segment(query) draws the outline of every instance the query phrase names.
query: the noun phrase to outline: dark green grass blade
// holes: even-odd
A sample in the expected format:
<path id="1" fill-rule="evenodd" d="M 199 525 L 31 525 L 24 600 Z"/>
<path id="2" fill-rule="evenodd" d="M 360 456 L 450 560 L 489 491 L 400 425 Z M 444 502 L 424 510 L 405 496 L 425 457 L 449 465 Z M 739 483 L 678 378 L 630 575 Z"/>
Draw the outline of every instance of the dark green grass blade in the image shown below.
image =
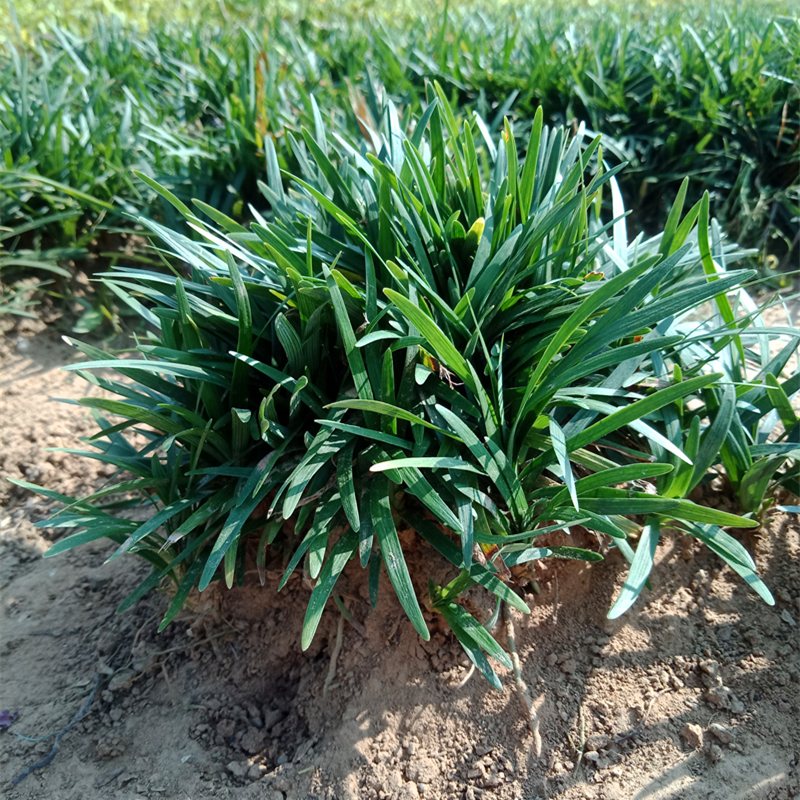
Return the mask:
<path id="1" fill-rule="evenodd" d="M 374 529 L 388 574 L 400 602 L 412 623 L 424 640 L 429 640 L 430 635 L 421 612 L 400 544 L 391 510 L 390 483 L 387 479 L 379 476 L 373 479 L 370 494 L 371 513 Z"/>

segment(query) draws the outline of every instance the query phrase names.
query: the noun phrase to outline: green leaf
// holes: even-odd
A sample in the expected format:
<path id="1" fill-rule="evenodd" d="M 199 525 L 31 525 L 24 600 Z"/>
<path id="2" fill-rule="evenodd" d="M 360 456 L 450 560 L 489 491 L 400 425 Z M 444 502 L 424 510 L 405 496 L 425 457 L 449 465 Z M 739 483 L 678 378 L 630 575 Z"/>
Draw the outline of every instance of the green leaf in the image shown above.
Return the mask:
<path id="1" fill-rule="evenodd" d="M 146 185 L 176 208 L 187 220 L 197 220 L 191 209 L 180 200 L 171 192 L 143 173 L 136 170 L 132 171 L 136 177 L 143 181 Z"/>
<path id="2" fill-rule="evenodd" d="M 410 457 L 381 462 L 374 464 L 370 467 L 370 472 L 380 472 L 407 467 L 436 469 L 454 469 L 484 475 L 484 472 L 459 458 L 443 457 Z"/>
<path id="3" fill-rule="evenodd" d="M 743 517 L 698 505 L 688 500 L 681 500 L 677 509 L 670 511 L 670 515 L 677 519 L 713 525 L 728 526 L 739 528 L 754 528 L 759 526 L 758 520 Z"/>
<path id="4" fill-rule="evenodd" d="M 385 402 L 374 400 L 358 400 L 354 399 L 337 401 L 326 406 L 326 408 L 333 408 L 356 409 L 407 421 L 439 432 L 449 436 L 454 436 L 451 432 L 441 428 L 406 410 Z"/>
<path id="5" fill-rule="evenodd" d="M 790 400 L 774 375 L 769 372 L 765 378 L 766 391 L 770 401 L 777 411 L 786 432 L 791 431 L 798 421 Z"/>
<path id="6" fill-rule="evenodd" d="M 204 591 L 211 581 L 217 568 L 230 548 L 237 546 L 239 536 L 243 527 L 267 492 L 263 491 L 241 505 L 233 509 L 222 528 L 207 559 L 199 584 L 200 591 Z"/>
<path id="7" fill-rule="evenodd" d="M 582 548 L 563 546 L 552 546 L 544 548 L 540 547 L 527 548 L 523 550 L 503 553 L 504 562 L 509 567 L 543 558 L 552 557 L 571 560 L 579 560 L 587 562 L 598 562 L 604 559 L 600 553 Z"/>
<path id="8" fill-rule="evenodd" d="M 604 282 L 584 300 L 580 305 L 560 327 L 549 343 L 545 351 L 538 360 L 536 369 L 528 381 L 520 407 L 523 413 L 527 410 L 528 403 L 534 391 L 541 382 L 552 361 L 582 324 L 605 303 L 624 289 L 654 265 L 652 260 L 645 260 L 605 282 Z M 511 437 L 513 443 L 516 428 L 522 416 L 521 413 L 513 425 Z"/>
<path id="9" fill-rule="evenodd" d="M 247 233 L 246 229 L 234 220 L 217 209 L 197 199 L 193 199 L 192 203 L 212 220 L 221 226 L 226 230 L 230 232 Z"/>
<path id="10" fill-rule="evenodd" d="M 616 619 L 628 610 L 636 600 L 647 582 L 654 563 L 654 558 L 660 535 L 660 527 L 657 520 L 649 518 L 642 531 L 637 547 L 635 555 L 625 582 L 614 604 L 608 614 L 608 619 Z"/>
<path id="11" fill-rule="evenodd" d="M 718 373 L 696 377 L 668 387 L 624 407 L 569 438 L 566 443 L 569 453 L 593 443 L 620 428 L 642 418 L 679 399 L 687 396 L 713 384 L 722 376 Z M 542 464 L 551 453 L 546 452 L 534 460 L 530 466 Z"/>
<path id="12" fill-rule="evenodd" d="M 23 181 L 27 184 L 41 184 L 55 189 L 73 198 L 84 202 L 88 205 L 110 211 L 114 211 L 114 206 L 93 196 L 78 190 L 68 185 L 35 173 L 25 172 L 3 171 L 4 176 L 17 178 Z"/>
<path id="13" fill-rule="evenodd" d="M 122 613 L 131 607 L 148 592 L 158 586 L 163 579 L 172 573 L 173 580 L 177 581 L 174 574 L 175 567 L 187 560 L 201 548 L 213 533 L 213 529 L 209 529 L 185 547 L 181 553 L 164 568 L 155 567 L 149 576 L 121 602 L 117 609 L 117 613 Z"/>
<path id="14" fill-rule="evenodd" d="M 277 336 L 286 354 L 289 366 L 289 370 L 292 374 L 297 375 L 302 373 L 305 361 L 302 342 L 295 329 L 282 313 L 275 318 L 275 328 Z"/>
<path id="15" fill-rule="evenodd" d="M 312 536 L 308 550 L 307 569 L 310 579 L 316 579 L 320 573 L 330 534 L 336 525 L 336 518 L 342 507 L 341 498 L 338 492 L 331 491 L 322 496 L 316 508 L 313 521 L 308 533 Z M 299 527 L 303 526 L 298 523 Z"/>
<path id="16" fill-rule="evenodd" d="M 399 484 L 405 484 L 407 493 L 419 499 L 442 524 L 457 532 L 461 532 L 461 525 L 458 518 L 422 474 L 419 469 L 413 466 L 401 466 L 394 469 L 387 470 L 392 481 Z M 378 450 L 378 457 L 387 460 L 384 453 Z"/>
<path id="17" fill-rule="evenodd" d="M 338 327 L 341 334 L 347 360 L 354 380 L 356 391 L 361 400 L 373 400 L 373 394 L 369 379 L 356 339 L 341 293 L 339 286 L 333 273 L 327 266 L 323 265 L 323 270 L 333 306 Z M 367 418 L 367 423 L 372 427 L 372 420 Z"/>
<path id="18" fill-rule="evenodd" d="M 451 428 L 463 442 L 495 485 L 509 506 L 513 506 L 512 492 L 499 466 L 489 451 L 470 428 L 455 414 L 449 409 L 437 403 L 435 409 L 445 420 Z"/>
<path id="19" fill-rule="evenodd" d="M 684 204 L 690 178 L 686 177 L 683 181 L 668 216 L 662 236 L 659 251 L 665 257 L 671 253 L 671 248 L 680 219 Z"/>
<path id="20" fill-rule="evenodd" d="M 536 110 L 529 140 L 519 188 L 519 199 L 522 218 L 523 222 L 527 220 L 531 211 L 537 164 L 542 133 L 543 121 L 543 109 L 540 104 Z"/>
<path id="21" fill-rule="evenodd" d="M 452 341 L 447 337 L 430 316 L 408 299 L 391 289 L 384 289 L 384 293 L 404 315 L 422 334 L 435 352 L 438 358 L 464 382 L 467 387 L 477 394 L 478 388 L 467 363 Z"/>
<path id="22" fill-rule="evenodd" d="M 323 426 L 350 434 L 381 442 L 390 445 L 407 449 L 413 449 L 413 443 L 396 436 L 389 434 L 382 433 L 381 431 L 331 420 L 316 420 L 314 421 Z"/>
<path id="23" fill-rule="evenodd" d="M 358 532 L 360 528 L 360 519 L 353 478 L 353 463 L 354 443 L 350 442 L 341 451 L 337 459 L 337 480 L 343 508 L 346 516 L 353 530 Z"/>
<path id="24" fill-rule="evenodd" d="M 709 240 L 709 195 L 707 190 L 701 198 L 697 233 L 699 250 L 704 271 L 709 277 L 709 282 L 718 281 L 717 270 L 712 257 Z M 715 296 L 715 302 L 723 319 L 730 329 L 735 330 L 735 315 L 726 294 L 721 292 Z M 733 337 L 741 365 L 745 363 L 745 356 L 743 346 L 739 335 Z"/>
<path id="25" fill-rule="evenodd" d="M 759 511 L 766 495 L 770 482 L 779 468 L 786 462 L 786 455 L 758 458 L 744 474 L 741 479 L 738 494 L 744 512 L 750 513 Z"/>
<path id="26" fill-rule="evenodd" d="M 462 615 L 453 609 L 462 609 L 457 604 L 450 602 L 442 606 L 439 610 L 461 645 L 468 657 L 495 689 L 502 691 L 502 685 L 480 647 L 468 632 L 462 628 L 460 624 Z"/>
<path id="27" fill-rule="evenodd" d="M 273 507 L 285 490 L 286 492 L 282 513 L 284 519 L 289 519 L 294 512 L 308 484 L 324 465 L 329 463 L 333 457 L 349 442 L 352 437 L 324 428 L 316 437 L 301 461 L 286 481 L 273 502 Z"/>
<path id="28" fill-rule="evenodd" d="M 53 500 L 69 505 L 72 505 L 77 502 L 72 498 L 49 489 L 23 480 L 12 478 L 6 478 L 10 483 Z M 86 501 L 77 501 L 80 506 Z"/>
<path id="29" fill-rule="evenodd" d="M 378 541 L 391 583 L 403 608 L 414 626 L 425 641 L 429 641 L 430 635 L 421 612 L 400 544 L 391 510 L 390 483 L 385 477 L 377 476 L 372 483 L 370 493 L 370 506 L 375 535 Z"/>
<path id="30" fill-rule="evenodd" d="M 197 558 L 191 565 L 186 574 L 182 580 L 158 629 L 159 632 L 163 631 L 169 624 L 184 605 L 192 589 L 196 586 L 205 565 L 204 558 Z"/>
<path id="31" fill-rule="evenodd" d="M 238 315 L 238 335 L 237 352 L 245 356 L 250 356 L 252 349 L 252 316 L 249 297 L 241 275 L 230 251 L 226 249 L 225 254 L 230 276 L 232 280 Z M 243 359 L 238 358 L 234 361 L 233 374 L 231 381 L 231 405 L 237 407 L 245 407 L 247 403 L 249 366 Z"/>
<path id="32" fill-rule="evenodd" d="M 459 628 L 467 634 L 472 641 L 507 669 L 512 669 L 512 664 L 509 656 L 485 628 L 470 614 L 461 606 L 451 601 L 440 604 L 434 602 L 434 608 L 443 613 L 447 609 L 446 617 L 449 624 L 453 619 Z"/>
<path id="33" fill-rule="evenodd" d="M 587 527 L 599 532 L 604 533 L 615 539 L 624 540 L 626 536 L 626 532 L 619 527 L 608 517 L 589 511 L 584 507 L 580 512 L 576 511 L 573 507 L 562 507 L 555 514 L 559 520 L 576 524 L 583 524 L 588 516 L 588 522 Z"/>
<path id="34" fill-rule="evenodd" d="M 671 464 L 651 463 L 638 463 L 602 470 L 577 481 L 574 485 L 576 494 L 580 497 L 600 488 L 612 486 L 623 483 L 659 476 L 671 472 L 673 468 Z M 544 518 L 552 510 L 559 507 L 569 495 L 569 491 L 566 486 L 562 489 L 556 489 L 553 497 L 542 510 L 539 515 Z M 539 496 L 539 492 L 532 492 L 533 497 Z"/>
<path id="35" fill-rule="evenodd" d="M 679 501 L 675 499 L 664 498 L 642 492 L 630 492 L 620 491 L 614 494 L 609 493 L 605 496 L 595 497 L 582 497 L 581 502 L 581 509 L 579 513 L 590 512 L 601 515 L 619 515 L 668 514 L 679 508 Z M 560 509 L 557 514 L 564 516 Z"/>
<path id="36" fill-rule="evenodd" d="M 177 364 L 160 361 L 152 361 L 129 359 L 122 360 L 107 360 L 69 364 L 60 368 L 66 371 L 116 369 L 122 373 L 131 372 L 135 373 L 139 372 L 152 373 L 158 375 L 169 375 L 203 381 L 227 388 L 230 384 L 227 376 L 199 367 L 183 364 Z"/>
<path id="37" fill-rule="evenodd" d="M 566 441 L 563 430 L 556 420 L 552 416 L 549 420 L 549 426 L 552 444 L 563 478 L 566 487 L 573 504 L 576 510 L 580 510 L 573 472 L 571 466 L 567 449 Z"/>
<path id="38" fill-rule="evenodd" d="M 204 498 L 203 493 L 187 498 L 183 498 L 178 500 L 162 509 L 140 525 L 130 534 L 122 545 L 108 558 L 107 562 L 111 561 L 128 551 L 144 538 L 154 532 L 171 519 L 187 510 Z"/>
<path id="39" fill-rule="evenodd" d="M 84 531 L 66 537 L 58 541 L 44 553 L 44 557 L 48 558 L 70 550 L 81 545 L 95 541 L 102 538 L 108 538 L 120 545 L 130 528 L 123 525 L 116 525 L 112 523 L 101 526 L 93 526 Z"/>
<path id="40" fill-rule="evenodd" d="M 774 599 L 766 585 L 759 579 L 755 572 L 755 564 L 750 556 L 740 543 L 716 526 L 700 525 L 688 525 L 686 529 L 719 556 L 750 585 L 753 590 L 769 605 L 775 605 Z"/>
<path id="41" fill-rule="evenodd" d="M 725 384 L 722 388 L 722 398 L 712 424 L 701 438 L 698 451 L 694 461 L 694 471 L 686 492 L 687 493 L 700 483 L 712 466 L 720 461 L 720 451 L 728 435 L 729 430 L 734 418 L 736 407 L 736 390 L 732 384 Z"/>
<path id="42" fill-rule="evenodd" d="M 302 630 L 301 645 L 303 652 L 309 647 L 315 634 L 326 603 L 336 582 L 347 564 L 352 557 L 358 544 L 358 536 L 354 530 L 350 529 L 339 538 L 321 572 L 317 583 L 310 598 Z"/>

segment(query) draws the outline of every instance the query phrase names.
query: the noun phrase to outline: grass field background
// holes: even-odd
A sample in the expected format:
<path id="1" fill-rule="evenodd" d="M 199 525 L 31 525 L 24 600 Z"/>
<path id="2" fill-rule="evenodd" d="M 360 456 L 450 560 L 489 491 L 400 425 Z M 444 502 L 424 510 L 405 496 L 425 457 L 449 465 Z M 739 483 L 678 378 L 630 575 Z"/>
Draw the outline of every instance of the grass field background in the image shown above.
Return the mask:
<path id="1" fill-rule="evenodd" d="M 327 121 L 342 124 L 359 140 L 365 119 L 376 123 L 393 99 L 405 126 L 424 109 L 434 80 L 442 85 L 460 120 L 470 122 L 475 133 L 496 142 L 505 116 L 522 143 L 537 107 L 542 106 L 546 122 L 603 133 L 603 153 L 609 165 L 628 162 L 619 184 L 635 229 L 655 230 L 662 226 L 682 179 L 690 177 L 689 201 L 709 190 L 712 210 L 730 237 L 759 251 L 762 264 L 790 268 L 797 250 L 800 207 L 800 23 L 792 3 L 625 3 L 589 2 L 468 4 L 356 2 L 335 6 L 326 0 L 299 3 L 163 2 L 26 2 L 0 6 L 0 148 L 4 170 L 0 171 L 0 273 L 9 282 L 22 261 L 59 265 L 97 241 L 98 222 L 108 230 L 124 228 L 141 212 L 169 218 L 172 210 L 133 175 L 135 169 L 162 183 L 186 202 L 194 197 L 237 218 L 247 219 L 249 206 L 265 210 L 258 183 L 265 177 L 264 138 L 272 137 L 282 166 L 295 167 L 288 137 L 313 124 L 312 94 Z"/>

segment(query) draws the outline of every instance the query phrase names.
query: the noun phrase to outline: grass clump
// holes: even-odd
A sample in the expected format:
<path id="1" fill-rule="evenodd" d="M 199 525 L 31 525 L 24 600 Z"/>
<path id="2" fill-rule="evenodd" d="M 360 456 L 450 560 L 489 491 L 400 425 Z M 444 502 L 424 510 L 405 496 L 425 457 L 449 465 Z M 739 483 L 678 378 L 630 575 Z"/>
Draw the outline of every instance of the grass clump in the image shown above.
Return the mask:
<path id="1" fill-rule="evenodd" d="M 282 173 L 272 142 L 266 139 L 267 181 L 260 187 L 271 211 L 247 227 L 201 203 L 190 208 L 161 186 L 150 185 L 187 220 L 194 238 L 144 218 L 140 221 L 160 238 L 169 270 L 118 268 L 104 277 L 117 296 L 140 313 L 149 330 L 132 351 L 111 356 L 74 341 L 91 360 L 68 366 L 118 399 L 87 398 L 100 427 L 84 454 L 119 467 L 119 479 L 90 497 L 74 500 L 43 492 L 67 504 L 43 525 L 84 529 L 55 543 L 48 556 L 105 537 L 117 545 L 111 559 L 132 552 L 152 563 L 152 574 L 121 604 L 123 609 L 166 579 L 175 585 L 163 626 L 173 618 L 194 588 L 241 584 L 252 552 L 262 576 L 268 546 L 284 555 L 283 587 L 298 567 L 314 583 L 301 638 L 307 648 L 338 578 L 351 560 L 369 569 L 372 598 L 383 567 L 411 623 L 425 639 L 429 634 L 420 606 L 426 575 L 410 575 L 397 530 L 406 526 L 453 565 L 453 580 L 445 586 L 429 585 L 426 603 L 442 615 L 470 658 L 495 687 L 500 684 L 487 656 L 510 667 L 508 655 L 458 600 L 476 583 L 502 602 L 527 613 L 510 570 L 542 558 L 603 559 L 594 549 L 541 544 L 547 532 L 586 526 L 631 561 L 631 570 L 611 615 L 630 609 L 646 582 L 662 528 L 679 527 L 711 548 L 769 603 L 773 602 L 748 553 L 723 527 L 754 527 L 758 520 L 697 505 L 687 495 L 740 444 L 742 464 L 762 457 L 766 445 L 752 427 L 782 397 L 796 392 L 798 376 L 778 382 L 794 344 L 748 377 L 752 343 L 781 334 L 749 327 L 734 311 L 753 272 L 726 269 L 746 253 L 726 242 L 709 216 L 708 196 L 686 210 L 684 185 L 661 235 L 628 239 L 615 169 L 604 164 L 600 137 L 548 127 L 537 112 L 522 143 L 507 119 L 496 141 L 478 116 L 460 125 L 439 85 L 431 86 L 422 117 L 404 127 L 393 103 L 386 101 L 376 129 L 364 123 L 361 137 L 347 135 L 311 100 L 313 125 L 289 141 L 299 174 Z M 118 519 L 112 496 L 132 491 L 154 510 L 144 523 Z M 712 300 L 717 310 L 702 323 L 688 321 L 691 313 Z M 601 215 L 603 194 L 612 197 L 613 218 Z M 110 367 L 126 380 L 104 377 Z M 796 437 L 797 418 L 785 433 Z"/>

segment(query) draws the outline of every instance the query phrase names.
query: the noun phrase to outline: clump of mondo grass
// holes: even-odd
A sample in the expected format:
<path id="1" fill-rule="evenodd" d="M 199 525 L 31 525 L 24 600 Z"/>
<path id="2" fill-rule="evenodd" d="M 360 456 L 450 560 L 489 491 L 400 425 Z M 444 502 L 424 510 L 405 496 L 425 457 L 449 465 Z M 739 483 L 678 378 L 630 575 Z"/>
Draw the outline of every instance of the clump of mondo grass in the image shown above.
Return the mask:
<path id="1" fill-rule="evenodd" d="M 283 174 L 267 138 L 266 212 L 247 228 L 206 206 L 195 212 L 154 182 L 148 181 L 189 222 L 192 238 L 142 218 L 162 242 L 168 270 L 117 268 L 103 280 L 147 322 L 148 333 L 119 358 L 74 341 L 89 361 L 67 366 L 118 399 L 86 398 L 100 426 L 85 455 L 119 467 L 119 479 L 101 491 L 77 501 L 37 489 L 66 505 L 43 525 L 83 529 L 55 543 L 47 556 L 105 537 L 117 546 L 110 559 L 132 552 L 152 563 L 152 572 L 122 604 L 123 609 L 166 579 L 176 586 L 163 626 L 173 618 L 194 588 L 243 583 L 246 544 L 256 539 L 260 569 L 269 546 L 286 555 L 281 587 L 300 566 L 313 584 L 301 638 L 307 648 L 338 578 L 351 559 L 367 568 L 373 597 L 383 568 L 414 628 L 429 638 L 419 599 L 442 616 L 479 670 L 499 687 L 488 656 L 511 669 L 510 656 L 458 599 L 476 583 L 508 607 L 529 612 L 509 573 L 511 567 L 547 557 L 601 561 L 601 553 L 580 547 L 540 545 L 548 531 L 587 527 L 622 552 L 632 569 L 610 613 L 616 617 L 631 606 L 647 581 L 662 526 L 680 527 L 712 549 L 769 603 L 773 602 L 745 549 L 722 528 L 757 526 L 757 521 L 693 503 L 686 496 L 731 451 L 733 419 L 775 398 L 774 384 L 746 380 L 749 353 L 740 336 L 751 318 L 735 322 L 728 297 L 754 273 L 721 269 L 743 254 L 710 223 L 707 197 L 684 213 L 684 187 L 661 235 L 628 240 L 615 174 L 604 166 L 600 138 L 548 128 L 536 114 L 522 160 L 509 122 L 495 143 L 480 120 L 460 126 L 437 85 L 420 119 L 407 131 L 389 102 L 378 130 L 366 126 L 361 140 L 331 130 L 322 113 L 291 142 L 300 174 Z M 452 581 L 441 587 L 409 573 L 397 530 L 407 526 L 453 565 Z M 136 492 L 153 513 L 145 522 L 119 519 L 106 499 L 123 492 Z M 715 316 L 702 323 L 686 321 L 703 303 L 714 300 Z M 611 192 L 614 219 L 601 219 L 602 192 Z M 782 372 L 778 362 L 765 365 L 770 375 Z M 111 368 L 127 380 L 105 378 Z"/>

